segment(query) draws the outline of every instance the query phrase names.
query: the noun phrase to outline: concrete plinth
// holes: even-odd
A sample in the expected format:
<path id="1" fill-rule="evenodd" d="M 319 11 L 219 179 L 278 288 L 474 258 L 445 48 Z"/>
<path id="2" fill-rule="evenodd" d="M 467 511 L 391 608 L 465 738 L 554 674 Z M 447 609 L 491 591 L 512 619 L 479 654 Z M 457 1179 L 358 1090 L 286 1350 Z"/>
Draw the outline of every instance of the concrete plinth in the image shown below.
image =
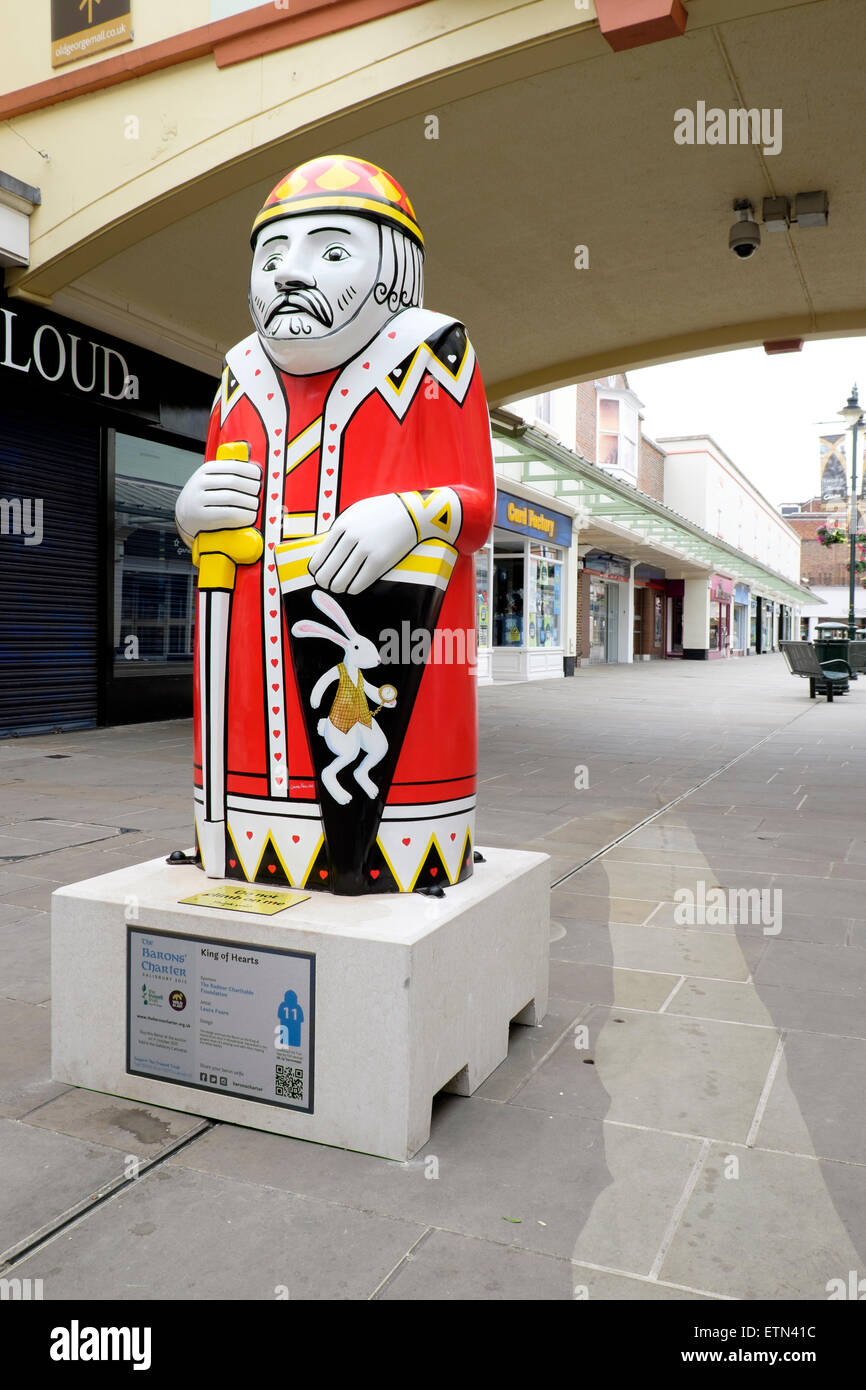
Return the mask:
<path id="1" fill-rule="evenodd" d="M 340 898 L 321 893 L 274 916 L 217 910 L 178 901 L 218 886 L 192 866 L 168 866 L 162 858 L 62 888 L 52 895 L 52 1071 L 58 1081 L 263 1130 L 405 1161 L 429 1138 L 432 1097 L 442 1089 L 470 1095 L 507 1055 L 509 1022 L 538 1023 L 546 1011 L 548 982 L 549 897 L 545 854 L 487 849 L 472 878 L 435 899 L 415 894 Z M 304 952 L 315 956 L 313 1113 L 132 1073 L 127 1069 L 128 935 L 129 928 L 247 946 Z M 200 1027 L 191 1009 L 187 1026 Z"/>

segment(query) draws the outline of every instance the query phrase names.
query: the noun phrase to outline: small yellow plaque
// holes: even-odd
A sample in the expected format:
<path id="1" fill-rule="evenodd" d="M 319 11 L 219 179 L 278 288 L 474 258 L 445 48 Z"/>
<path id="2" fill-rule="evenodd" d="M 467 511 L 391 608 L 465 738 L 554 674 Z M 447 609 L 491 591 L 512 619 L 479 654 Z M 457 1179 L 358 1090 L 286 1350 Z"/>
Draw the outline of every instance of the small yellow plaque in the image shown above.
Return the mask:
<path id="1" fill-rule="evenodd" d="M 193 895 L 178 902 L 223 910 L 272 915 L 281 912 L 308 899 L 309 894 L 240 886 L 224 886 Z"/>

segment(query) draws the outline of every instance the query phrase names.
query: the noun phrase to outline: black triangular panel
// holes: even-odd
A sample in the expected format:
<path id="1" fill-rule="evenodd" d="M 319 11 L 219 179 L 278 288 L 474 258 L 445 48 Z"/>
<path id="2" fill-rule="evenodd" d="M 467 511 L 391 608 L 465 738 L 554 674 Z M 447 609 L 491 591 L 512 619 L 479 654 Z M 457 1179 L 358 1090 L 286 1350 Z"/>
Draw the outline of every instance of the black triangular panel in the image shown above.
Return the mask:
<path id="1" fill-rule="evenodd" d="M 444 595 L 438 587 L 379 580 L 359 595 L 339 594 L 339 602 L 356 631 L 382 645 L 383 661 L 363 673 L 370 684 L 380 688 L 391 684 L 397 689 L 397 705 L 374 712 L 376 705 L 370 701 L 370 712 L 387 741 L 387 752 L 369 773 L 378 795 L 370 798 L 353 775 L 364 756 L 362 750 L 336 774 L 337 782 L 353 798 L 342 806 L 322 783 L 322 772 L 336 760 L 318 727 L 326 725 L 336 692 L 336 684 L 329 685 L 317 710 L 310 708 L 310 696 L 315 683 L 340 660 L 333 643 L 320 637 L 298 638 L 290 631 L 299 618 L 322 622 L 322 613 L 312 602 L 309 589 L 283 595 L 286 624 L 290 634 L 290 652 L 316 773 L 328 855 L 324 867 L 330 868 L 330 880 L 320 885 L 338 894 L 356 894 L 396 890 L 383 889 L 381 882 L 370 878 L 369 869 L 385 869 L 376 842 L 382 812 L 395 771 L 425 666 L 399 643 L 396 660 L 381 635 L 385 630 L 400 635 L 406 623 L 414 638 L 425 630 L 432 639 Z M 307 879 L 307 887 L 317 886 L 314 873 Z"/>
<path id="2" fill-rule="evenodd" d="M 399 389 L 403 382 L 415 355 L 415 349 L 410 354 L 399 363 L 388 375 L 388 379 L 394 387 Z"/>
<path id="3" fill-rule="evenodd" d="M 450 882 L 444 862 L 435 844 L 431 844 L 414 886 L 415 890 L 433 886 L 447 888 Z"/>
<path id="4" fill-rule="evenodd" d="M 465 879 L 472 876 L 474 863 L 473 854 L 473 846 L 470 833 L 467 831 L 463 847 L 460 866 L 456 881 L 461 882 Z"/>
<path id="5" fill-rule="evenodd" d="M 433 334 L 425 341 L 432 353 L 452 374 L 457 375 L 465 357 L 467 349 L 467 337 L 464 325 L 455 322 Z"/>
<path id="6" fill-rule="evenodd" d="M 271 836 L 268 834 L 258 868 L 255 872 L 256 882 L 262 884 L 271 883 L 283 887 L 291 886 L 287 875 L 276 852 Z"/>
<path id="7" fill-rule="evenodd" d="M 226 827 L 225 839 L 226 843 L 225 877 L 229 879 L 238 880 L 242 882 L 247 882 L 241 860 L 227 825 Z"/>

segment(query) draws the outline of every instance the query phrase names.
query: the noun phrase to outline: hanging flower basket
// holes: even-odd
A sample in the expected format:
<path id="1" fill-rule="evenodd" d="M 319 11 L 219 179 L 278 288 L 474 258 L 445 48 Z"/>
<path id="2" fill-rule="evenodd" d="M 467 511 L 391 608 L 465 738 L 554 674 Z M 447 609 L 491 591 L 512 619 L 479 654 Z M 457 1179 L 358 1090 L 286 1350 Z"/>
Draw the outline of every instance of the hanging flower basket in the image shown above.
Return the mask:
<path id="1" fill-rule="evenodd" d="M 817 537 L 822 545 L 829 547 L 847 542 L 848 537 L 845 531 L 839 526 L 831 527 L 822 524 L 817 530 Z"/>

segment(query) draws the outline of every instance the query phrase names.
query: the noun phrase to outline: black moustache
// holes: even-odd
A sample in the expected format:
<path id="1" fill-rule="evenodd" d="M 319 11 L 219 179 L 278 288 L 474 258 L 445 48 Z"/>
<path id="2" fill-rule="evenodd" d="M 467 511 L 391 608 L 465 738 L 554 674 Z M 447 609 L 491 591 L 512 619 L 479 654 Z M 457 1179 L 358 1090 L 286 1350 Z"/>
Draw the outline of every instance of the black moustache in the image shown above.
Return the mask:
<path id="1" fill-rule="evenodd" d="M 288 311 L 307 312 L 329 328 L 333 323 L 333 316 L 329 305 L 321 293 L 310 289 L 294 289 L 280 298 L 268 314 L 265 323 L 265 328 L 269 327 L 272 321 L 278 314 Z"/>

